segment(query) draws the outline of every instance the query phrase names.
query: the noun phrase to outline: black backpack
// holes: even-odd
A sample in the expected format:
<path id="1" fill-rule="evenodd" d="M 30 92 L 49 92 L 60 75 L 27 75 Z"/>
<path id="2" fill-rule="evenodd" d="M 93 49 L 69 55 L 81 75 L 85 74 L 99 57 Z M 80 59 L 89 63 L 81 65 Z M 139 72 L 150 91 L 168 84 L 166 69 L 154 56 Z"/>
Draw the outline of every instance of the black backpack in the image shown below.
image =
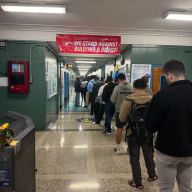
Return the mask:
<path id="1" fill-rule="evenodd" d="M 129 127 L 130 127 L 132 132 L 132 136 L 136 137 L 137 138 L 141 138 L 149 136 L 148 132 L 145 126 L 144 119 L 145 114 L 147 107 L 148 109 L 149 102 L 148 102 L 144 104 L 137 104 L 132 100 L 131 99 L 132 104 L 130 113 L 128 117 L 128 121 Z"/>

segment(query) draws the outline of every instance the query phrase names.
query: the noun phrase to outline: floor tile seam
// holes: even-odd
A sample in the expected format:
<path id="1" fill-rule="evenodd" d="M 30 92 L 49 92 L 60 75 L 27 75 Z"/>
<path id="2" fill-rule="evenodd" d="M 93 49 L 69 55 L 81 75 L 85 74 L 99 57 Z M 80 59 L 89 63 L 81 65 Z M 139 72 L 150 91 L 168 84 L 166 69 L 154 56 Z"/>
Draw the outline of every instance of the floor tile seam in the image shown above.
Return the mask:
<path id="1" fill-rule="evenodd" d="M 89 149 L 88 147 L 87 158 L 87 172 L 91 174 L 96 174 L 96 163 L 93 149 L 91 143 L 92 145 L 92 135 L 89 133 L 87 133 L 87 136 L 88 140 L 87 138 L 88 144 Z"/>
<path id="2" fill-rule="evenodd" d="M 89 149 L 91 148 L 89 147 L 96 148 L 110 148 L 115 146 L 115 144 L 103 145 L 104 144 L 98 145 L 88 144 Z M 51 144 L 50 149 L 56 149 L 56 148 L 60 149 L 69 148 L 73 148 L 75 144 L 76 143 L 72 144 L 66 145 L 62 147 L 59 145 L 52 145 Z M 36 145 L 36 148 L 40 149 L 44 149 L 48 146 L 41 145 L 40 147 L 40 145 Z M 81 145 L 80 143 L 79 145 Z M 84 145 L 83 143 L 82 145 Z"/>
<path id="3" fill-rule="evenodd" d="M 46 138 L 48 136 L 49 132 L 43 132 L 43 134 L 39 136 L 38 142 L 37 140 L 35 143 L 36 146 L 41 146 Z"/>
<path id="4" fill-rule="evenodd" d="M 80 130 L 76 128 L 64 129 L 66 128 L 60 129 L 61 128 L 57 129 L 59 128 L 55 129 L 56 128 L 47 129 L 46 132 L 51 132 L 49 131 L 56 132 L 60 132 L 67 131 L 65 132 L 70 131 L 78 131 L 79 132 L 90 131 L 102 132 L 103 131 L 99 128 L 95 128 L 89 127 L 91 128 L 82 128 L 82 130 L 80 131 Z"/>
<path id="5" fill-rule="evenodd" d="M 127 178 L 133 173 L 129 172 L 131 173 L 126 173 L 120 174 L 116 173 L 110 174 L 52 174 L 42 175 L 44 174 L 40 175 L 36 175 L 36 179 L 39 180 L 46 180 L 59 179 L 57 180 L 64 179 L 76 179 L 74 180 L 78 179 L 85 180 L 93 178 L 98 179 L 105 179 L 109 178 L 107 179 L 116 178 Z"/>

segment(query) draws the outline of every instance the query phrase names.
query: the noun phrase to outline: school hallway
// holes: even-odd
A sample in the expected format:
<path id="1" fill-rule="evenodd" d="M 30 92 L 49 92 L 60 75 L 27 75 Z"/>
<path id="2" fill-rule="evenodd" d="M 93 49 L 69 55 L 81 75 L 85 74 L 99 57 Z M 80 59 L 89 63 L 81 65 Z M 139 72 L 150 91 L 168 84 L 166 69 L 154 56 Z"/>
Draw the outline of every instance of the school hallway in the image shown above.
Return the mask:
<path id="1" fill-rule="evenodd" d="M 130 192 L 136 190 L 128 185 L 128 179 L 131 179 L 131 170 L 128 155 L 115 155 L 113 149 L 115 145 L 115 138 L 114 131 L 112 135 L 103 135 L 101 127 L 90 123 L 81 123 L 76 120 L 82 118 L 88 119 L 90 116 L 86 113 L 65 113 L 61 112 L 55 124 L 51 127 L 50 131 L 40 132 L 36 132 L 36 166 L 37 170 L 36 181 L 36 191 L 39 192 L 111 192 Z M 144 190 L 146 192 L 157 192 L 157 182 L 153 183 L 147 182 L 147 175 L 143 159 L 143 156 L 141 162 L 142 167 Z"/>

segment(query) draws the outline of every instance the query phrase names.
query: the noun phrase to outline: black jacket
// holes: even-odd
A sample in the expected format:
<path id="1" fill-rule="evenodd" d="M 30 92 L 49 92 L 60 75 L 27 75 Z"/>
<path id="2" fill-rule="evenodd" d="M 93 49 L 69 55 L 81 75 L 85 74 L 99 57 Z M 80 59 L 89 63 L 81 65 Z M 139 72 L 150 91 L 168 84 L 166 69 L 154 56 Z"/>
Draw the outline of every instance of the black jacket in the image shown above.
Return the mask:
<path id="1" fill-rule="evenodd" d="M 75 88 L 75 92 L 81 92 L 82 88 L 81 90 L 81 82 L 80 81 L 76 81 L 74 85 Z"/>
<path id="2" fill-rule="evenodd" d="M 115 83 L 111 82 L 107 84 L 104 88 L 102 95 L 102 100 L 106 103 L 111 103 L 111 100 L 110 99 L 114 89 L 116 85 Z"/>
<path id="3" fill-rule="evenodd" d="M 170 156 L 181 157 L 187 157 L 192 156 L 192 83 L 188 80 L 182 80 L 172 83 L 166 88 L 156 94 L 153 98 L 146 114 L 145 120 L 146 126 L 148 130 L 154 132 L 158 131 L 156 143 L 156 149 L 165 154 Z"/>

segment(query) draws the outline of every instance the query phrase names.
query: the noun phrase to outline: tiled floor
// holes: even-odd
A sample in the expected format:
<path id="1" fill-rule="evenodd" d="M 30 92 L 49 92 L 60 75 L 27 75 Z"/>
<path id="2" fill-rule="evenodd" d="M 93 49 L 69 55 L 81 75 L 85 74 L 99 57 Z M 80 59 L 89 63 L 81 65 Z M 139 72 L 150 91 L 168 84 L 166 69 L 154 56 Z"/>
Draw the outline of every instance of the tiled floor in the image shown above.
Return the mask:
<path id="1" fill-rule="evenodd" d="M 106 136 L 102 132 L 102 128 L 98 126 L 88 123 L 79 123 L 75 120 L 83 117 L 87 118 L 89 116 L 84 113 L 67 114 L 61 113 L 56 123 L 52 126 L 50 131 L 36 133 L 36 157 L 37 179 L 36 186 L 37 192 L 131 192 L 136 190 L 130 187 L 127 182 L 131 177 L 131 172 L 128 155 L 116 156 L 113 151 L 115 140 L 114 134 Z M 143 183 L 145 187 L 144 192 L 158 192 L 157 183 L 152 184 L 147 182 L 147 175 L 143 159 L 141 156 L 142 171 L 143 173 Z"/>

